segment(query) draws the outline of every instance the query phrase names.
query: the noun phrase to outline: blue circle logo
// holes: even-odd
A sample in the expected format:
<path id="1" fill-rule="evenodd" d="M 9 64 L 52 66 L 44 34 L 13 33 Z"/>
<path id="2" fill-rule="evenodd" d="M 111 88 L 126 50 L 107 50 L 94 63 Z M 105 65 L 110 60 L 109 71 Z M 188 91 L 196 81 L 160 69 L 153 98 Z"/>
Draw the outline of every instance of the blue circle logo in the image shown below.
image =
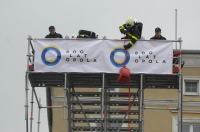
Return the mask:
<path id="1" fill-rule="evenodd" d="M 59 49 L 55 47 L 47 47 L 42 51 L 41 58 L 44 64 L 48 65 L 49 66 L 54 66 L 55 65 L 60 61 L 61 57 L 61 53 Z M 55 52 L 57 54 L 55 59 L 50 59 L 46 58 L 46 54 L 49 52 L 51 52 L 51 51 Z"/>
<path id="2" fill-rule="evenodd" d="M 117 67 L 122 67 L 127 64 L 128 64 L 128 63 L 130 60 L 130 54 L 125 50 L 121 47 L 119 49 L 119 47 L 115 49 L 111 52 L 110 56 L 110 60 L 113 65 Z M 120 52 L 123 53 L 125 56 L 124 60 L 119 60 L 115 59 L 115 54 Z"/>

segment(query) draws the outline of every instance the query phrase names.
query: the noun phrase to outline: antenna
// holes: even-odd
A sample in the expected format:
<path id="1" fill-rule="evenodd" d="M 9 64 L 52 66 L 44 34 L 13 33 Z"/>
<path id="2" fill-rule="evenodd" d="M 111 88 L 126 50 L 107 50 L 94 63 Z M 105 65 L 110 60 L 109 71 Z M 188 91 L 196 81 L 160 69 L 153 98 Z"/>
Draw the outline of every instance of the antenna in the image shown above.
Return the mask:
<path id="1" fill-rule="evenodd" d="M 175 9 L 175 39 L 177 42 L 177 9 Z M 176 51 L 177 49 L 177 43 L 176 41 L 175 45 Z"/>

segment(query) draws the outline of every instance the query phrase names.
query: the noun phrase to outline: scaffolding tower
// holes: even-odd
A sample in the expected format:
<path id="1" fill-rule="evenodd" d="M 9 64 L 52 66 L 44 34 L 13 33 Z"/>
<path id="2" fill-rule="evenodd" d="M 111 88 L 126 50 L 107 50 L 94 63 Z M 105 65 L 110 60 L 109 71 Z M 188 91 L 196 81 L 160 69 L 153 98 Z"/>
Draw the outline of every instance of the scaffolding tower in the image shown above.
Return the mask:
<path id="1" fill-rule="evenodd" d="M 33 122 L 33 115 L 31 114 L 29 119 L 29 104 L 31 108 L 30 113 L 33 113 L 33 106 L 34 98 L 36 99 L 38 107 L 38 127 L 37 131 L 39 132 L 40 124 L 40 111 L 42 108 L 49 109 L 64 108 L 63 116 L 68 119 L 67 126 L 67 132 L 136 132 L 144 132 L 144 90 L 150 88 L 155 88 L 178 89 L 178 106 L 174 109 L 178 110 L 178 132 L 182 132 L 182 76 L 181 69 L 177 72 L 170 75 L 140 74 L 131 74 L 131 78 L 130 83 L 122 84 L 116 81 L 116 79 L 119 74 L 111 73 L 41 73 L 35 72 L 30 70 L 34 60 L 34 49 L 32 43 L 32 39 L 29 35 L 28 40 L 27 65 L 27 69 L 25 79 L 25 112 L 26 128 L 26 132 L 32 132 Z M 63 106 L 41 106 L 40 101 L 37 96 L 35 88 L 37 87 L 45 87 L 50 88 L 59 87 L 63 88 L 64 94 L 64 102 Z M 88 89 L 93 88 L 99 88 L 99 92 L 93 92 L 77 91 L 76 88 Z M 32 91 L 30 105 L 29 103 L 28 89 L 29 91 L 29 83 L 30 82 Z M 117 88 L 122 89 L 126 89 L 127 92 L 111 92 L 111 89 L 115 89 Z M 178 62 L 178 67 L 181 67 L 181 63 L 182 59 L 180 54 L 177 58 Z M 180 38 L 179 40 L 170 42 L 179 42 L 179 52 L 181 52 L 181 45 L 182 41 Z M 92 119 L 89 115 L 94 115 Z M 91 124 L 99 124 L 95 126 Z M 156 107 L 151 109 L 157 109 Z M 123 126 L 124 123 L 127 126 Z M 81 115 L 83 116 L 76 116 Z"/>

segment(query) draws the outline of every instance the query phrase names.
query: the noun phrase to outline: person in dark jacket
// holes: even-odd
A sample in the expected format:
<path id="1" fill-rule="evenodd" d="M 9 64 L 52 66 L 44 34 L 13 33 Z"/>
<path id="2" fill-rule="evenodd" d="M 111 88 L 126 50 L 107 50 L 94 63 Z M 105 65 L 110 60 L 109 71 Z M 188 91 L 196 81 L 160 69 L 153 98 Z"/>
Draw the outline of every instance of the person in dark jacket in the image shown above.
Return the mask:
<path id="1" fill-rule="evenodd" d="M 124 45 L 124 49 L 126 50 L 130 48 L 135 44 L 138 39 L 140 39 L 142 31 L 141 31 L 142 29 L 142 23 L 136 23 L 133 17 L 129 17 L 128 19 L 127 17 L 125 24 L 123 24 L 123 25 L 119 27 L 119 29 L 121 33 L 126 35 L 127 36 L 123 39 L 131 39 L 131 40 L 128 44 Z M 140 26 L 141 28 L 139 28 Z"/>
<path id="2" fill-rule="evenodd" d="M 49 29 L 50 34 L 49 32 L 49 34 L 44 37 L 46 38 L 63 38 L 61 34 L 57 33 L 56 34 L 55 27 L 54 26 L 50 26 Z"/>
<path id="3" fill-rule="evenodd" d="M 158 26 L 156 29 L 155 27 L 155 36 L 149 39 L 153 40 L 152 39 L 166 40 L 166 38 L 161 35 L 161 30 Z"/>

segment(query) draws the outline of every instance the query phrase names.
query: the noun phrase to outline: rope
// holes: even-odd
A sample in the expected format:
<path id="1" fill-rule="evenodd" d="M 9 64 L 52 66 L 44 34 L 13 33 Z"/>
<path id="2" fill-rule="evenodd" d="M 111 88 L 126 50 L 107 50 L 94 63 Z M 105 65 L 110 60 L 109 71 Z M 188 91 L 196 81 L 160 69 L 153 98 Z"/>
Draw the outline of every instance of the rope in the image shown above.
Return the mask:
<path id="1" fill-rule="evenodd" d="M 129 78 L 128 85 L 128 115 L 129 113 L 128 118 L 128 132 L 130 132 L 130 80 Z M 126 37 L 124 33 L 124 45 L 126 45 L 125 40 Z M 126 67 L 126 56 L 124 62 L 124 67 Z M 126 49 L 125 51 L 127 52 Z"/>

